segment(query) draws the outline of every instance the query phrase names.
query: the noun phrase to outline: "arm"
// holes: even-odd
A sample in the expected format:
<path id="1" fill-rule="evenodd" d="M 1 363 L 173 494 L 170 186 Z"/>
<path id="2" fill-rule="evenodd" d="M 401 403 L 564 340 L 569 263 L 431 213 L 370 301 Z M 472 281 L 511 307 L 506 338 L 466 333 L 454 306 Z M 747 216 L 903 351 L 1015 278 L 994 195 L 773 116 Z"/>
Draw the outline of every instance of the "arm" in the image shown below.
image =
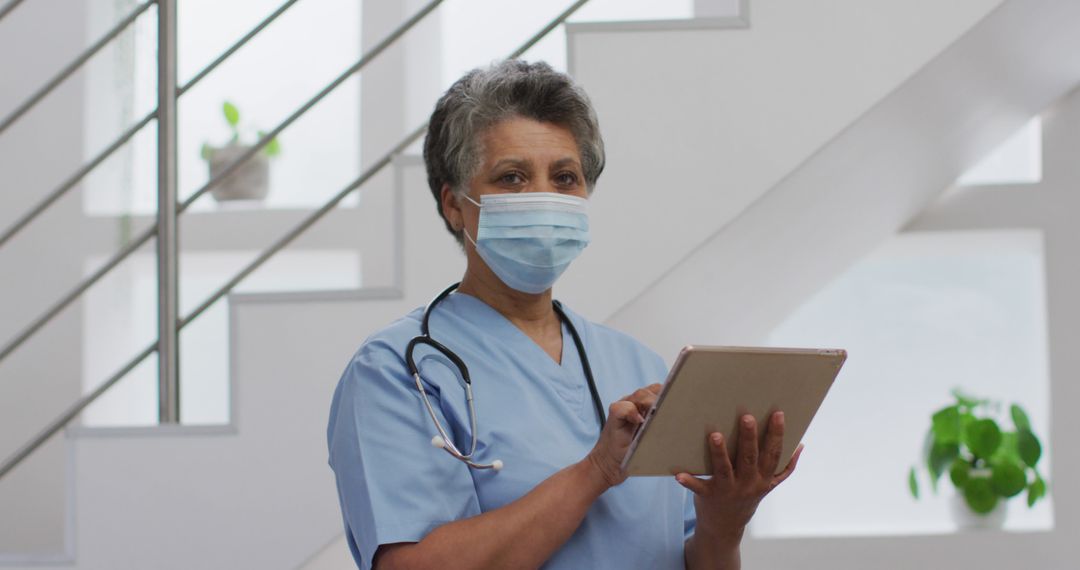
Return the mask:
<path id="1" fill-rule="evenodd" d="M 737 570 L 741 568 L 740 543 L 745 529 L 761 500 L 772 490 L 789 477 L 795 468 L 803 446 L 798 448 L 786 468 L 778 476 L 774 474 L 781 458 L 784 427 L 783 412 L 776 412 L 770 417 L 765 438 L 759 449 L 756 422 L 752 416 L 746 415 L 741 421 L 735 466 L 733 465 L 722 434 L 714 433 L 709 436 L 709 446 L 712 456 L 713 474 L 710 480 L 699 479 L 683 472 L 675 476 L 678 482 L 694 493 L 694 502 L 697 521 L 695 533 L 685 544 L 685 563 L 688 570 L 711 569 Z"/>
<path id="2" fill-rule="evenodd" d="M 537 568 L 568 540 L 581 523 L 593 502 L 607 489 L 622 482 L 626 478 L 619 472 L 619 462 L 632 440 L 636 426 L 643 421 L 643 414 L 654 402 L 660 385 L 653 385 L 612 404 L 606 422 L 596 445 L 586 458 L 557 472 L 519 499 L 498 509 L 440 526 L 418 542 L 383 545 L 376 554 L 375 565 L 380 570 L 419 568 Z"/>

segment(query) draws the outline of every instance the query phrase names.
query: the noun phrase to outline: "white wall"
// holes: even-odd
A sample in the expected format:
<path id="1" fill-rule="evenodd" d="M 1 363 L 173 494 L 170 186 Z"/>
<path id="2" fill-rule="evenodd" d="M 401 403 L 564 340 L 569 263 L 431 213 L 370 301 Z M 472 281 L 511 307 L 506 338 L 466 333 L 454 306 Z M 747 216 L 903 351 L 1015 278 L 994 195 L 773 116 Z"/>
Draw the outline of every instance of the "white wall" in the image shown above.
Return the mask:
<path id="1" fill-rule="evenodd" d="M 563 280 L 562 295 L 586 313 L 605 320 L 659 280 L 696 247 L 744 211 L 792 171 L 987 14 L 1000 0 L 874 2 L 872 10 L 861 0 L 815 3 L 790 0 L 753 3 L 748 30 L 655 31 L 571 30 L 571 69 L 595 101 L 607 145 L 608 166 L 597 187 L 592 222 L 597 239 Z M 646 335 L 647 339 L 669 355 L 677 348 Z M 722 272 L 711 279 L 729 281 L 736 278 Z"/>
<path id="2" fill-rule="evenodd" d="M 4 230 L 82 163 L 83 153 L 82 78 L 76 74 L 0 137 L 0 225 Z M 80 312 L 77 303 L 0 365 L 0 456 L 7 457 L 78 396 L 80 383 Z M 0 250 L 0 343 L 4 344 L 70 287 L 82 274 L 78 250 L 71 246 L 82 238 L 80 199 L 77 189 L 59 202 L 56 207 Z M 0 116 L 4 117 L 55 74 L 88 43 L 84 3 L 59 0 L 26 1 L 0 23 Z M 32 458 L 0 481 L 0 557 L 9 554 L 63 555 L 68 479 L 66 441 L 58 436 Z"/>

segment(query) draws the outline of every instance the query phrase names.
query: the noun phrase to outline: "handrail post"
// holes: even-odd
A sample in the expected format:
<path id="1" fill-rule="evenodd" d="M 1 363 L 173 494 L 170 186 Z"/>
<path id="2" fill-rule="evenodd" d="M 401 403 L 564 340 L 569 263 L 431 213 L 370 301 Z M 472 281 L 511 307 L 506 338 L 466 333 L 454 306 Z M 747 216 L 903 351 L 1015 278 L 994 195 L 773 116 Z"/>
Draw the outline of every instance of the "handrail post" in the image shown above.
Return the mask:
<path id="1" fill-rule="evenodd" d="M 158 291 L 158 331 L 159 423 L 172 424 L 179 422 L 178 296 L 178 260 L 177 217 L 178 194 L 177 153 L 177 0 L 158 0 L 158 138 L 157 269 Z"/>

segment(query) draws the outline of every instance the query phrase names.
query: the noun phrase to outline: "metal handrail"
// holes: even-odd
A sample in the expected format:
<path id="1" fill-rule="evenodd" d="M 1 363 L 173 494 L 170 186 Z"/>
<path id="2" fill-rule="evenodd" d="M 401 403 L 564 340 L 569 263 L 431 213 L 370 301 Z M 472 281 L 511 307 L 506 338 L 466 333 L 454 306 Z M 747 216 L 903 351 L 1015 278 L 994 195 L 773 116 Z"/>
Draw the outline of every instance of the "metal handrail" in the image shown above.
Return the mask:
<path id="1" fill-rule="evenodd" d="M 351 75 L 362 69 L 445 0 L 432 0 L 419 11 L 399 26 L 351 66 L 274 129 L 262 136 L 253 146 L 227 166 L 178 206 L 177 213 L 183 213 L 197 199 L 218 182 L 232 173 L 244 162 L 268 144 L 271 140 L 339 86 Z M 0 350 L 0 362 L 30 338 L 61 311 L 73 302 L 111 270 L 154 236 L 158 228 L 156 221 L 105 262 L 103 266 L 81 281 L 40 316 L 25 327 Z"/>
<path id="2" fill-rule="evenodd" d="M 261 32 L 266 27 L 295 4 L 299 0 L 288 0 L 265 18 L 240 39 L 222 53 L 212 62 L 206 66 L 184 85 L 180 86 L 177 91 L 177 97 L 182 95 L 227 59 L 249 41 Z"/>
<path id="3" fill-rule="evenodd" d="M 10 0 L 7 4 L 0 8 L 0 21 L 5 17 L 19 5 L 24 0 Z"/>
<path id="4" fill-rule="evenodd" d="M 178 322 L 178 331 L 190 323 L 274 255 L 298 237 L 329 212 L 349 194 L 357 189 L 392 162 L 393 157 L 406 149 L 423 135 L 429 125 L 425 123 L 406 136 L 381 158 L 321 207 L 313 212 L 295 227 L 271 245 L 189 314 Z M 0 479 L 71 421 L 84 409 L 155 351 L 156 341 L 142 351 L 93 391 L 83 396 L 35 436 L 0 464 Z M 589 0 L 577 0 L 509 55 L 507 59 L 514 59 L 520 56 L 568 18 Z"/>
<path id="5" fill-rule="evenodd" d="M 14 223 L 0 235 L 0 248 L 31 222 L 44 212 L 55 202 L 62 197 L 87 175 L 122 146 L 158 115 L 156 107 L 122 134 L 89 162 L 78 170 Z M 243 37 L 235 42 L 212 62 L 206 66 L 185 84 L 178 87 L 176 93 L 178 98 L 192 88 L 229 57 L 243 46 L 299 0 L 287 0 L 284 4 L 264 19 Z"/>
<path id="6" fill-rule="evenodd" d="M 395 41 L 445 0 L 432 0 L 421 10 L 397 28 L 377 45 L 287 119 L 261 138 L 247 151 L 229 164 L 225 168 L 179 205 L 177 212 L 182 213 L 199 197 L 215 184 L 233 172 L 244 162 L 265 146 L 276 136 L 347 79 L 350 75 L 359 71 Z M 57 314 L 73 302 L 112 269 L 153 237 L 158 229 L 156 223 L 144 230 L 95 272 L 83 280 L 40 316 L 28 325 L 15 337 L 0 349 L 0 361 L 16 350 Z"/>
<path id="7" fill-rule="evenodd" d="M 179 395 L 179 357 L 178 326 L 179 307 L 178 214 L 177 210 L 178 174 L 178 65 L 177 0 L 158 0 L 157 39 L 157 157 L 156 258 L 158 351 L 158 382 L 159 424 L 178 424 L 180 420 Z"/>
<path id="8" fill-rule="evenodd" d="M 278 135 L 343 83 L 351 76 L 362 69 L 372 60 L 384 51 L 441 4 L 445 0 L 432 0 L 362 56 L 359 60 L 340 74 L 273 129 L 263 135 L 244 152 L 182 202 L 181 211 L 187 208 L 216 184 L 234 172 L 242 164 L 252 157 L 267 145 Z"/>
<path id="9" fill-rule="evenodd" d="M 51 92 L 79 69 L 92 57 L 122 32 L 152 5 L 156 3 L 156 0 L 147 0 L 113 27 L 110 31 L 68 64 L 63 70 L 26 100 L 10 114 L 0 122 L 0 135 Z"/>

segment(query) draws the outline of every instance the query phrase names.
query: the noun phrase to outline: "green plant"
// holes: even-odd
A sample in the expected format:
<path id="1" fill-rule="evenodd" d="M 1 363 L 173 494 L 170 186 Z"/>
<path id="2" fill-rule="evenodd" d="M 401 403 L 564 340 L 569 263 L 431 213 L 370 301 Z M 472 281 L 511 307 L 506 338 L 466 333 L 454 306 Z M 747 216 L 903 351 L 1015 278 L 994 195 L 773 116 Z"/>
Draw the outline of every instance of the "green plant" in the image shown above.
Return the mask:
<path id="1" fill-rule="evenodd" d="M 240 144 L 241 133 L 240 132 L 240 114 L 238 108 L 231 102 L 225 101 L 222 108 L 224 117 L 231 130 L 232 135 L 228 143 L 230 145 Z M 278 156 L 281 151 L 280 144 L 275 136 L 263 147 L 262 152 L 268 157 L 272 158 Z M 202 144 L 201 154 L 202 158 L 209 161 L 212 157 L 215 149 L 207 143 Z M 263 130 L 256 131 L 257 139 L 262 139 L 266 134 Z"/>
<path id="2" fill-rule="evenodd" d="M 1001 405 L 987 400 L 974 399 L 954 389 L 955 403 L 939 410 L 933 414 L 924 449 L 925 462 L 932 488 L 936 494 L 939 479 L 947 472 L 950 480 L 973 512 L 984 515 L 993 510 L 1000 500 L 1014 497 L 1027 490 L 1027 506 L 1032 506 L 1047 494 L 1047 484 L 1036 468 L 1042 454 L 1042 444 L 1032 430 L 1028 415 L 1019 405 L 1013 404 L 1009 409 L 1014 431 L 1003 431 L 994 416 L 1000 416 Z M 909 487 L 913 496 L 918 500 L 920 492 L 916 467 L 911 467 L 908 477 Z"/>

